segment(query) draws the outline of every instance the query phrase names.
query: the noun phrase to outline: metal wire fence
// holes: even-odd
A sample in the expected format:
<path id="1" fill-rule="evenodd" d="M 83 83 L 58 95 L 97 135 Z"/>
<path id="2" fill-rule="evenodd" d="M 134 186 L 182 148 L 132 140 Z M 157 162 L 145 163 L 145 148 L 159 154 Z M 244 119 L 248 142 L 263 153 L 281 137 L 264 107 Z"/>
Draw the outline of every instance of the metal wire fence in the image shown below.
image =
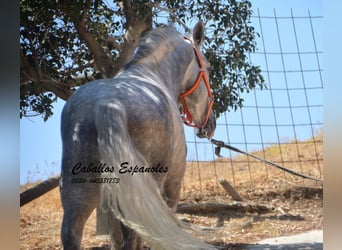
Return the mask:
<path id="1" fill-rule="evenodd" d="M 272 16 L 263 16 L 258 9 L 252 19 L 253 24 L 260 37 L 257 41 L 258 51 L 250 55 L 250 60 L 256 65 L 260 65 L 268 88 L 264 90 L 255 89 L 248 94 L 241 93 L 245 101 L 243 108 L 235 112 L 226 112 L 218 119 L 216 132 L 214 137 L 242 150 L 256 153 L 262 157 L 289 168 L 295 169 L 302 173 L 308 173 L 322 179 L 323 166 L 322 147 L 323 136 L 322 132 L 323 124 L 323 83 L 321 62 L 322 58 L 322 42 L 321 31 L 323 20 L 323 16 L 311 16 L 310 11 L 304 16 L 294 16 L 292 8 L 288 16 L 279 16 L 275 9 Z M 248 178 L 251 185 L 255 182 L 253 166 L 261 164 L 248 157 L 242 157 L 231 151 L 221 152 L 226 158 L 222 159 L 215 157 L 214 147 L 209 141 L 197 139 L 192 130 L 187 128 L 186 131 L 188 151 L 188 165 L 197 171 L 191 170 L 192 179 L 196 179 L 202 191 L 203 179 L 209 177 L 206 168 L 214 168 L 209 174 L 216 180 L 221 177 L 229 179 L 234 185 L 238 185 L 239 169 L 244 168 L 248 169 Z M 269 180 L 269 168 L 264 164 L 263 168 L 265 180 Z M 204 162 L 210 162 L 210 166 L 203 167 Z M 224 168 L 220 168 L 221 164 Z"/>

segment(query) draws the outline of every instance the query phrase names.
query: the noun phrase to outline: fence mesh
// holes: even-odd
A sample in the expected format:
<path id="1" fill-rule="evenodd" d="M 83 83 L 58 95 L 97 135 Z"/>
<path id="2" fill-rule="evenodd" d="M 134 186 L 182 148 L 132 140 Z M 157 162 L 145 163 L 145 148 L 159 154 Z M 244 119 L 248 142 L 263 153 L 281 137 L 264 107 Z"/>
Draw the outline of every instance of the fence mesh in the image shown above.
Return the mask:
<path id="1" fill-rule="evenodd" d="M 240 93 L 245 100 L 243 108 L 235 112 L 231 111 L 221 115 L 217 122 L 217 127 L 214 138 L 225 142 L 242 150 L 252 153 L 290 169 L 319 178 L 323 178 L 323 160 L 322 151 L 323 131 L 323 83 L 321 62 L 322 56 L 321 28 L 323 21 L 323 16 L 311 16 L 310 11 L 304 16 L 294 16 L 293 11 L 287 16 L 279 16 L 275 9 L 272 16 L 263 16 L 257 8 L 256 15 L 251 18 L 256 31 L 261 35 L 257 41 L 258 51 L 250 55 L 250 60 L 255 65 L 260 65 L 268 88 L 263 90 L 255 89 L 248 94 Z M 188 168 L 184 183 L 198 186 L 202 193 L 208 179 L 217 182 L 219 178 L 225 178 L 237 186 L 248 181 L 248 185 L 252 187 L 261 182 L 268 183 L 276 177 L 289 182 L 295 181 L 287 174 L 275 171 L 268 166 L 248 157 L 242 156 L 231 151 L 220 150 L 224 158 L 215 157 L 214 147 L 209 141 L 197 139 L 192 129 L 186 128 L 188 152 Z"/>

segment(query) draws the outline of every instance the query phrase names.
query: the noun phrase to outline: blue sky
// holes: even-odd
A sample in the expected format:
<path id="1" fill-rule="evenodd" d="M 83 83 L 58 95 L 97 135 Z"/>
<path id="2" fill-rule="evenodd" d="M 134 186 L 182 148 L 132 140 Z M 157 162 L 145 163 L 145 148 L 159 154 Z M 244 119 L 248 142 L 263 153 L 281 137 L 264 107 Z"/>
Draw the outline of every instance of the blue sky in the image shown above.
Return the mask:
<path id="1" fill-rule="evenodd" d="M 40 117 L 24 118 L 20 120 L 20 180 L 21 184 L 41 178 L 45 179 L 53 174 L 59 174 L 61 154 L 60 123 L 60 116 L 64 101 L 60 100 L 54 105 L 54 115 L 45 123 Z M 275 115 L 268 109 L 261 109 L 259 118 L 254 109 L 248 107 L 256 104 L 266 106 L 272 104 L 269 91 L 255 91 L 245 96 L 245 108 L 241 111 L 229 113 L 218 120 L 218 124 L 226 123 L 230 124 L 228 133 L 226 126 L 218 125 L 215 138 L 223 140 L 241 148 L 250 151 L 258 149 L 261 138 L 265 142 L 274 143 L 277 139 L 277 132 L 271 126 L 260 133 L 260 129 L 252 126 L 243 128 L 233 125 L 243 122 L 249 124 L 259 123 L 266 124 L 274 124 L 275 116 L 278 124 L 287 124 L 291 120 L 291 114 L 284 109 L 281 113 Z M 255 16 L 259 12 L 261 16 L 274 17 L 276 11 L 277 17 L 291 16 L 291 7 L 295 16 L 308 16 L 308 9 L 311 16 L 323 16 L 323 1 L 313 0 L 291 0 L 285 1 L 261 0 L 252 2 Z M 188 144 L 188 160 L 198 159 L 213 159 L 213 151 L 207 149 L 212 147 L 205 142 L 195 138 L 192 128 L 186 128 L 187 141 L 203 142 L 196 150 L 192 143 Z M 278 19 L 278 26 L 282 43 L 283 52 L 297 51 L 297 46 L 293 37 L 293 29 L 288 20 Z M 281 71 L 285 66 L 286 70 L 295 70 L 300 68 L 297 54 L 284 56 L 284 63 L 276 56 L 268 55 L 268 71 Z M 298 47 L 301 52 L 314 50 L 311 31 L 307 29 L 308 24 L 296 19 L 295 24 L 298 37 Z M 306 92 L 311 96 L 309 100 L 310 105 L 322 104 L 323 93 L 319 88 L 321 82 L 317 74 L 308 72 L 304 76 L 306 85 L 314 88 Z M 268 52 L 279 52 L 279 42 L 274 36 L 276 27 L 266 17 L 262 22 L 262 26 L 266 50 Z M 299 90 L 284 95 L 280 91 L 278 97 L 276 90 L 273 94 L 273 102 L 280 106 L 289 102 L 296 106 L 304 106 L 308 103 L 303 97 L 303 93 Z M 299 126 L 294 129 L 280 126 L 278 133 L 281 140 L 285 141 L 294 138 L 295 133 L 299 139 L 305 139 L 311 137 L 311 129 L 306 126 Z M 287 74 L 287 82 L 275 74 L 270 74 L 270 78 L 264 73 L 265 80 L 272 83 L 272 88 L 284 88 L 287 83 L 289 87 L 297 87 L 290 85 L 302 81 L 300 74 Z M 318 51 L 323 51 L 322 31 L 323 27 L 322 19 L 311 19 L 314 27 L 316 44 Z M 318 68 L 315 54 L 302 55 L 301 61 L 303 69 Z M 292 115 L 295 123 L 306 122 L 309 118 L 307 108 L 298 108 Z M 310 113 L 312 122 L 320 123 L 323 119 L 323 108 L 311 108 Z M 256 54 L 251 57 L 254 64 L 262 65 L 262 70 L 266 69 L 264 56 Z M 256 144 L 240 145 L 245 139 Z M 253 22 L 259 33 L 259 22 L 256 18 Z M 262 41 L 258 41 L 258 50 L 263 52 Z M 320 67 L 324 69 L 322 55 L 319 55 Z"/>

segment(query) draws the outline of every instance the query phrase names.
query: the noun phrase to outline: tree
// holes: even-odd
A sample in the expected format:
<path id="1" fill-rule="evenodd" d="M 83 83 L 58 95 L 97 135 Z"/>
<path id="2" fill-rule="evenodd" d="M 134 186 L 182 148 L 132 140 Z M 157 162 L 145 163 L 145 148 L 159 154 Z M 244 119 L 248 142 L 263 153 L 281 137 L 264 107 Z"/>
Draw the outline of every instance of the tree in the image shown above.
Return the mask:
<path id="1" fill-rule="evenodd" d="M 191 1 L 181 0 L 151 1 L 141 0 L 101 1 L 97 0 L 67 1 L 20 0 L 20 77 L 20 117 L 36 115 L 41 115 L 45 121 L 53 114 L 52 105 L 58 97 L 65 100 L 69 98 L 77 87 L 93 79 L 113 77 L 118 71 L 132 56 L 141 36 L 147 31 L 154 27 L 170 22 L 182 31 L 187 32 L 191 31 L 188 26 L 192 20 L 202 20 L 206 25 L 206 40 L 204 45 L 203 52 L 210 62 L 212 67 L 210 78 L 216 99 L 214 109 L 217 115 L 231 109 L 235 110 L 242 106 L 243 100 L 240 96 L 241 91 L 249 91 L 257 86 L 264 88 L 264 81 L 259 67 L 252 65 L 249 61 L 248 53 L 256 51 L 255 39 L 257 34 L 249 21 L 252 13 L 250 1 L 221 0 L 209 1 L 199 0 Z"/>

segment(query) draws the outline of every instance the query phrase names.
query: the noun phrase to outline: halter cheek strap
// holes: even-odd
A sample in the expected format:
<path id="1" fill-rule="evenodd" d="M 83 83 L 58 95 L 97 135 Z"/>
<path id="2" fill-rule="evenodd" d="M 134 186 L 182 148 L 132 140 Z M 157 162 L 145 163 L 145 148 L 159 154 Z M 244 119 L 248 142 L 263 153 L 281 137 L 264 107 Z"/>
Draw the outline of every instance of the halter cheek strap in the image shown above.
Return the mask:
<path id="1" fill-rule="evenodd" d="M 206 125 L 208 121 L 212 107 L 214 103 L 214 96 L 210 88 L 209 81 L 208 77 L 204 68 L 204 64 L 201 57 L 198 47 L 194 45 L 193 47 L 200 69 L 196 80 L 192 87 L 186 91 L 182 93 L 181 93 L 179 97 L 182 103 L 183 107 L 181 111 L 182 119 L 185 124 L 192 127 L 201 128 Z M 202 80 L 203 80 L 207 89 L 208 97 L 208 108 L 205 116 L 203 120 L 202 124 L 198 125 L 193 122 L 192 116 L 187 104 L 185 97 L 189 96 L 190 95 L 197 90 Z M 191 41 L 189 38 L 185 37 L 185 39 Z"/>

